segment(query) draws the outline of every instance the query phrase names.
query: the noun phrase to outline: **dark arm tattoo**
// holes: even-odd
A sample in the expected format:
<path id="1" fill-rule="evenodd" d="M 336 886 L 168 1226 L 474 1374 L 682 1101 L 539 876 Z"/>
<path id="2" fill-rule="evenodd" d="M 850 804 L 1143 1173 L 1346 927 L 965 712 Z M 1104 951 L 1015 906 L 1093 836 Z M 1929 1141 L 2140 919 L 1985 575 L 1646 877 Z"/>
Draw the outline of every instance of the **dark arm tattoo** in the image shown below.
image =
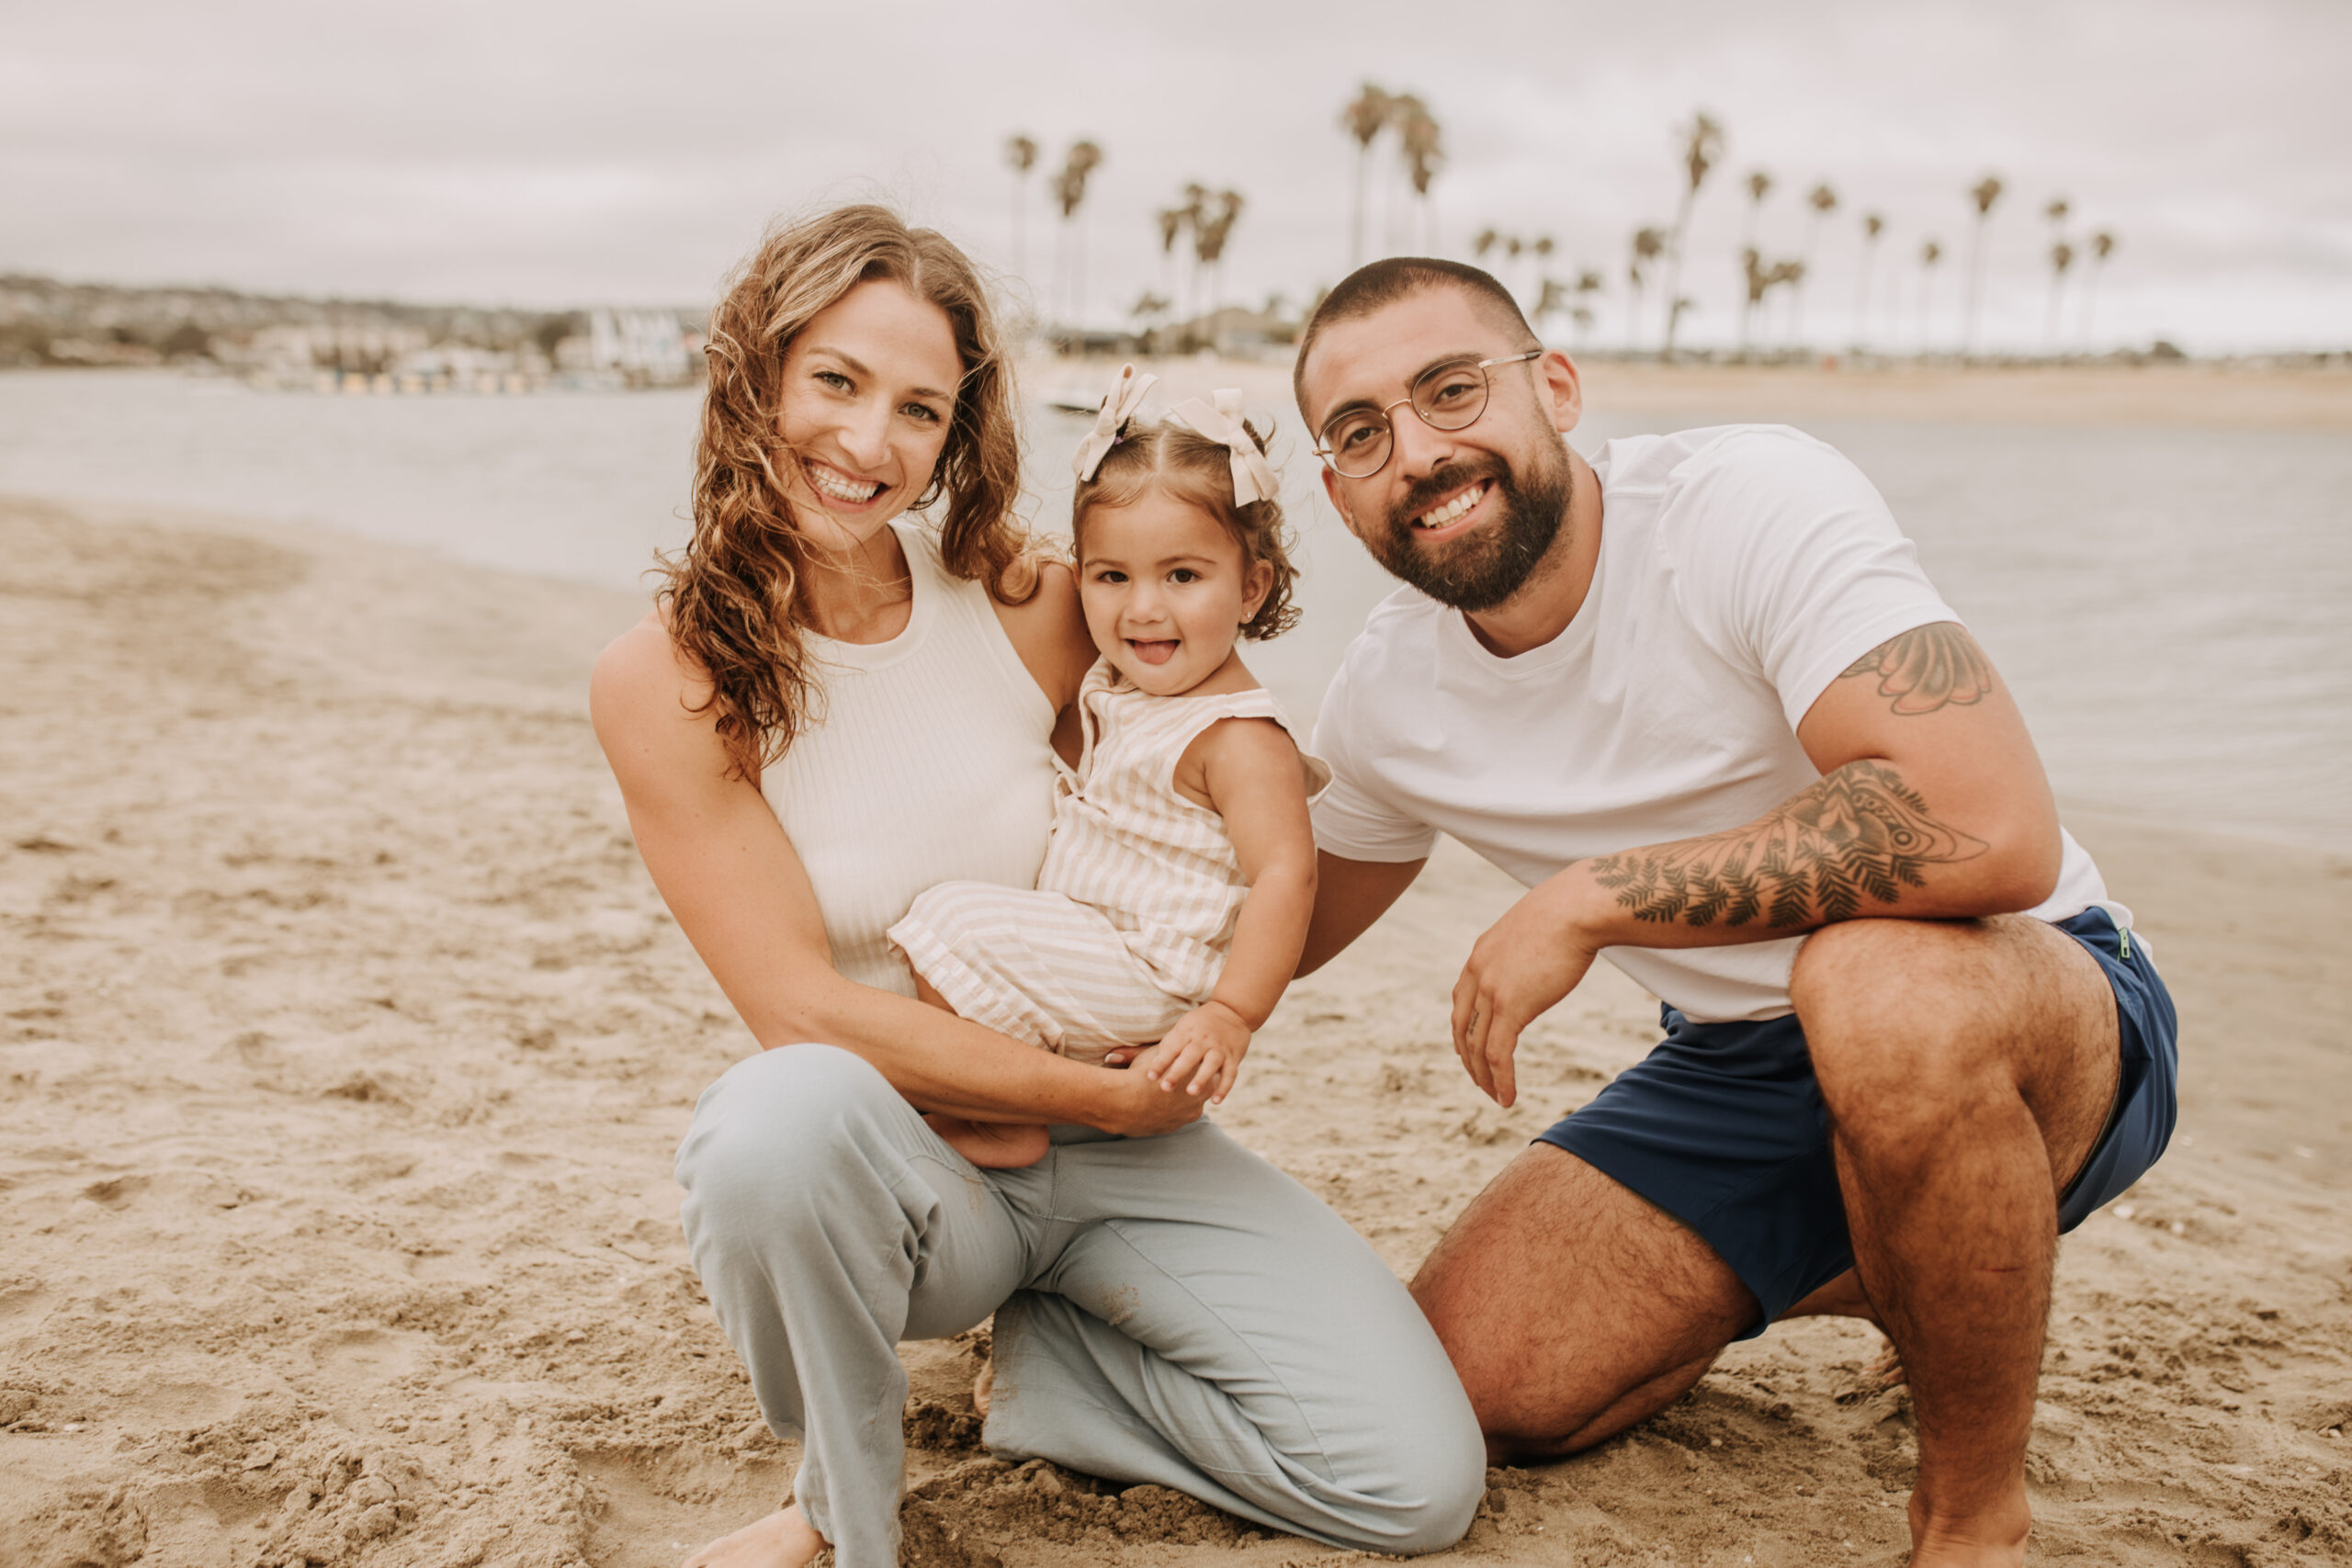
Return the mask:
<path id="1" fill-rule="evenodd" d="M 1616 902 L 1645 922 L 1740 926 L 1760 918 L 1772 927 L 1805 926 L 1849 918 L 1861 911 L 1865 897 L 1890 907 L 1899 902 L 1904 886 L 1924 886 L 1926 866 L 1963 862 L 1986 852 L 1989 845 L 1933 818 L 1923 797 L 1886 764 L 1862 759 L 1841 766 L 1757 822 L 1727 832 L 1600 857 L 1589 863 L 1596 880 L 1614 892 Z"/>
<path id="2" fill-rule="evenodd" d="M 1872 649 L 1842 671 L 1840 679 L 1876 676 L 1879 694 L 1893 699 L 1892 711 L 1900 716 L 1934 713 L 1949 705 L 1972 705 L 1994 688 L 1994 674 L 1989 661 L 1964 628 L 1954 623 L 1935 623 L 1905 632 Z"/>

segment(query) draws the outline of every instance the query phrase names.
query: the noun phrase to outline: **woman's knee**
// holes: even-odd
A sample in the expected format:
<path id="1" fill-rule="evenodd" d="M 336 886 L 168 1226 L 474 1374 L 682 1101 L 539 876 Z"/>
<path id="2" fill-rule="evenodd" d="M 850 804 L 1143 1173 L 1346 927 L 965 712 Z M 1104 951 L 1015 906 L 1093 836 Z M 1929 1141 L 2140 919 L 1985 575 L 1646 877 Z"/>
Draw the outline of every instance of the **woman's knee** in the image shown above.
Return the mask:
<path id="1" fill-rule="evenodd" d="M 1486 1491 L 1486 1452 L 1474 1423 L 1463 1423 L 1463 1431 L 1409 1433 L 1400 1420 L 1393 1430 L 1394 1440 L 1383 1462 L 1392 1479 L 1380 1488 L 1370 1517 L 1361 1521 L 1358 1544 L 1361 1549 L 1399 1555 L 1418 1555 L 1443 1550 L 1456 1544 L 1469 1529 Z"/>
<path id="2" fill-rule="evenodd" d="M 794 1197 L 839 1174 L 845 1157 L 865 1142 L 876 1122 L 911 1113 L 878 1071 L 854 1054 L 823 1043 L 782 1046 L 738 1063 L 704 1092 L 676 1158 L 676 1178 L 689 1194 L 689 1208 L 713 1216 L 748 1203 L 773 1221 Z"/>

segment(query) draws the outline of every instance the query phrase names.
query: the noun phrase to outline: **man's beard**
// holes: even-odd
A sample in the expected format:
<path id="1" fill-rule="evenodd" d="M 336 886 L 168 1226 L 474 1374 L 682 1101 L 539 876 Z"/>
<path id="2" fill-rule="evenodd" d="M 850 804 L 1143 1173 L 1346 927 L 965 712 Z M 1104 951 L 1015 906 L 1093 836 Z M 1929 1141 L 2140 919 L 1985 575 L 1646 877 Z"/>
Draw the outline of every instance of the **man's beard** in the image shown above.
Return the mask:
<path id="1" fill-rule="evenodd" d="M 1553 461 L 1542 462 L 1522 482 L 1502 457 L 1491 454 L 1445 467 L 1416 484 L 1389 513 L 1385 530 L 1366 542 L 1388 572 L 1448 606 L 1469 613 L 1486 612 L 1510 598 L 1537 572 L 1565 524 L 1572 491 L 1572 469 L 1563 443 Z M 1490 479 L 1501 514 L 1481 528 L 1440 547 L 1421 544 L 1412 521 L 1446 498 L 1482 479 Z"/>

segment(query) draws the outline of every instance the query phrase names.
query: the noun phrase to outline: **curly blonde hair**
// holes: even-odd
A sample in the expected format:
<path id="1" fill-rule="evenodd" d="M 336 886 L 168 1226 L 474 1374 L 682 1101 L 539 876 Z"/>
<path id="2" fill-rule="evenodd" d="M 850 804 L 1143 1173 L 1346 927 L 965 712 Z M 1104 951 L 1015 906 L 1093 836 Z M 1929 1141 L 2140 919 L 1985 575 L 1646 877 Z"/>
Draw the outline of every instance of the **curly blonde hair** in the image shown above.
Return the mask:
<path id="1" fill-rule="evenodd" d="M 1210 513 L 1241 547 L 1245 571 L 1261 562 L 1272 569 L 1272 584 L 1256 614 L 1241 626 L 1240 636 L 1252 640 L 1268 639 L 1295 626 L 1300 615 L 1292 599 L 1296 572 L 1289 553 L 1294 541 L 1278 500 L 1272 498 L 1237 505 L 1228 447 L 1172 419 L 1151 423 L 1134 423 L 1123 428 L 1118 441 L 1103 457 L 1092 479 L 1077 483 L 1072 502 L 1072 539 L 1075 554 L 1083 558 L 1083 520 L 1091 507 L 1129 505 L 1149 492 L 1166 493 Z M 1269 436 L 1245 419 L 1241 424 L 1261 455 L 1267 451 Z"/>
<path id="2" fill-rule="evenodd" d="M 691 542 L 661 560 L 661 603 L 674 646 L 698 662 L 713 687 L 700 712 L 714 711 L 731 774 L 753 781 L 807 727 L 822 693 L 803 620 L 802 582 L 809 548 L 792 515 L 779 466 L 792 460 L 778 423 L 786 351 L 809 321 L 865 281 L 888 278 L 944 311 L 951 324 L 963 371 L 940 460 L 912 511 L 947 500 L 939 530 L 943 563 L 956 577 L 983 581 L 1002 603 L 1021 603 L 1036 591 L 1035 561 L 1012 509 L 1019 492 L 1019 420 L 1010 366 L 978 270 L 956 245 L 933 230 L 914 228 L 880 205 L 856 204 L 777 225 L 730 278 L 712 318 L 707 349 L 708 382 L 696 438 Z"/>

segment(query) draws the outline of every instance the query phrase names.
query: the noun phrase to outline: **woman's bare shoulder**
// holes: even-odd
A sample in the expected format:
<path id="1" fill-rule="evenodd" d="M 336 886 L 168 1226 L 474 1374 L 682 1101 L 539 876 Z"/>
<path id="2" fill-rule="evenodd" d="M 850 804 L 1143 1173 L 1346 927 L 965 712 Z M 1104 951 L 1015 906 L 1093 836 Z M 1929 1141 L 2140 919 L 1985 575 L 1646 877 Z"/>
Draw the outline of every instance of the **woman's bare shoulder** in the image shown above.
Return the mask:
<path id="1" fill-rule="evenodd" d="M 591 718 L 609 754 L 616 739 L 626 733 L 642 743 L 658 736 L 673 744 L 685 739 L 685 732 L 710 728 L 710 682 L 692 659 L 677 648 L 659 609 L 653 610 L 607 645 L 595 661 L 589 684 Z"/>
<path id="2" fill-rule="evenodd" d="M 1019 604 L 994 602 L 999 619 L 1025 665 L 1058 711 L 1074 701 L 1080 684 L 1097 655 L 1082 617 L 1075 572 L 1069 565 L 1056 558 L 1038 562 L 1035 591 Z"/>

